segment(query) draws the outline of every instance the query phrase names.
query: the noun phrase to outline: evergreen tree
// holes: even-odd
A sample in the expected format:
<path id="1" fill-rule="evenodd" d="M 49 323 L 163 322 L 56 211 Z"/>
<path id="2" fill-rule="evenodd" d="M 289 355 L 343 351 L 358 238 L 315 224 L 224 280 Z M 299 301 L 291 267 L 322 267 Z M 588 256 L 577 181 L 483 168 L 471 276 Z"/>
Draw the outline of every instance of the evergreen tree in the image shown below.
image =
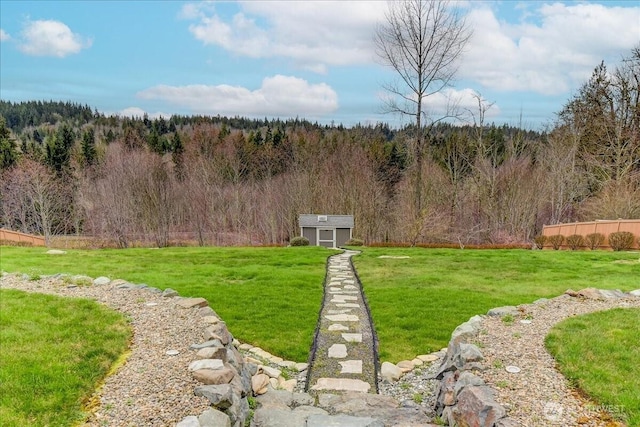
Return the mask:
<path id="1" fill-rule="evenodd" d="M 11 137 L 10 132 L 6 125 L 5 119 L 0 115 L 0 170 L 6 169 L 12 166 L 17 161 L 18 155 L 15 145 L 14 141 Z"/>
<path id="2" fill-rule="evenodd" d="M 66 123 L 61 126 L 58 129 L 47 145 L 46 150 L 46 161 L 48 165 L 54 169 L 57 173 L 61 173 L 69 168 L 71 155 L 71 150 L 75 141 L 73 131 Z"/>
<path id="3" fill-rule="evenodd" d="M 175 132 L 173 136 L 171 144 L 172 158 L 175 166 L 176 174 L 180 180 L 183 177 L 184 169 L 183 159 L 184 147 L 182 140 L 178 132 Z"/>
<path id="4" fill-rule="evenodd" d="M 95 162 L 96 158 L 95 137 L 94 128 L 90 127 L 83 133 L 82 146 L 81 144 L 83 160 L 86 166 L 92 166 Z"/>

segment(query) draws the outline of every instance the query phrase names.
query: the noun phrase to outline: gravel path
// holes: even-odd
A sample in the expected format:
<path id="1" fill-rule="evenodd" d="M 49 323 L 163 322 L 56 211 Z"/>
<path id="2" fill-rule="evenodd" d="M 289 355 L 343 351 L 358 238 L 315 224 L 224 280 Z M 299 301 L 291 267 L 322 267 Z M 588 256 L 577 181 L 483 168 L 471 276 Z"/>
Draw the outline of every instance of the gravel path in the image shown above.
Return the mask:
<path id="1" fill-rule="evenodd" d="M 101 404 L 84 426 L 173 426 L 187 415 L 198 415 L 210 406 L 207 399 L 194 396 L 194 389 L 198 384 L 186 369 L 195 356 L 188 346 L 202 341 L 202 332 L 205 328 L 195 310 L 178 309 L 173 300 L 147 290 L 129 290 L 117 289 L 114 285 L 69 287 L 59 279 L 47 278 L 36 281 L 28 281 L 17 275 L 5 275 L 0 280 L 0 288 L 17 288 L 25 291 L 52 294 L 68 297 L 90 298 L 106 305 L 128 316 L 134 329 L 134 335 L 130 354 L 126 362 L 115 374 L 108 377 L 99 394 Z M 176 356 L 165 355 L 170 348 L 181 352 Z"/>

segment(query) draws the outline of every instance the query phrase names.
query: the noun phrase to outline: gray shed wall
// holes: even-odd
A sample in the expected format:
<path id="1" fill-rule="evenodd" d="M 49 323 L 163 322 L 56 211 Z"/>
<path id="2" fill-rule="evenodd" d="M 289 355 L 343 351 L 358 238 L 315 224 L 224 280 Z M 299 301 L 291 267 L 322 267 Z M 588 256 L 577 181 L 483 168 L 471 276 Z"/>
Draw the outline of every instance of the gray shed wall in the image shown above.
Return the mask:
<path id="1" fill-rule="evenodd" d="M 336 245 L 337 247 L 344 246 L 344 245 L 351 237 L 351 229 L 347 228 L 339 228 L 337 229 L 336 230 Z"/>
<path id="2" fill-rule="evenodd" d="M 302 230 L 302 235 L 309 240 L 309 245 L 313 246 L 317 245 L 316 236 L 316 229 L 312 227 L 303 227 Z"/>

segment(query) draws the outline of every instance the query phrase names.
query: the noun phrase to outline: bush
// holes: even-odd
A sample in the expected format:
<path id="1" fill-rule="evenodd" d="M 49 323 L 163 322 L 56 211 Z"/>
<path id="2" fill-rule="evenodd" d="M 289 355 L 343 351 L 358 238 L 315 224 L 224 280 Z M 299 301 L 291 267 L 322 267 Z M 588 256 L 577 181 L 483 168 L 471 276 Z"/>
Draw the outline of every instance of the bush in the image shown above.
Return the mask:
<path id="1" fill-rule="evenodd" d="M 539 249 L 543 249 L 544 246 L 547 241 L 547 236 L 541 235 L 539 235 L 534 238 L 534 240 L 535 246 Z"/>
<path id="2" fill-rule="evenodd" d="M 350 238 L 345 244 L 345 246 L 362 246 L 364 245 L 364 241 L 360 239 L 354 238 Z"/>
<path id="3" fill-rule="evenodd" d="M 564 236 L 562 235 L 553 235 L 548 237 L 549 242 L 552 246 L 554 250 L 558 250 L 564 241 Z"/>
<path id="4" fill-rule="evenodd" d="M 609 234 L 608 238 L 609 240 L 609 244 L 614 251 L 618 251 L 630 249 L 633 246 L 635 238 L 631 232 L 622 231 L 624 232 L 616 232 Z"/>
<path id="5" fill-rule="evenodd" d="M 603 243 L 605 239 L 604 235 L 600 233 L 590 233 L 585 237 L 586 245 L 592 250 L 594 250 L 600 247 Z"/>
<path id="6" fill-rule="evenodd" d="M 574 234 L 575 235 L 571 235 L 566 238 L 567 245 L 569 246 L 571 250 L 575 250 L 579 248 L 584 245 L 584 239 L 582 235 Z"/>
<path id="7" fill-rule="evenodd" d="M 299 236 L 292 238 L 290 241 L 290 246 L 308 246 L 310 242 L 309 241 L 307 238 L 300 236 Z"/>

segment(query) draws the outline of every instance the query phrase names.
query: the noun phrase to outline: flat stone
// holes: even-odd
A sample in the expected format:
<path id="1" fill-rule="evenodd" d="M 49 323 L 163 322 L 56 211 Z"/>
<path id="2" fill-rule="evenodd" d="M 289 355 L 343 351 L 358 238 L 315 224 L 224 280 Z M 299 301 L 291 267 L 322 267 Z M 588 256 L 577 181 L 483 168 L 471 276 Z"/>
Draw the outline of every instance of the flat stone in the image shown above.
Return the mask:
<path id="1" fill-rule="evenodd" d="M 221 341 L 217 339 L 213 339 L 215 340 L 210 340 L 203 343 L 197 344 L 192 344 L 189 349 L 197 350 L 208 347 L 223 347 L 223 345 Z"/>
<path id="2" fill-rule="evenodd" d="M 361 380 L 340 378 L 319 378 L 316 384 L 310 389 L 319 391 L 322 390 L 349 391 L 367 393 L 371 387 L 370 384 Z"/>
<path id="3" fill-rule="evenodd" d="M 504 307 L 499 307 L 491 309 L 487 312 L 487 315 L 493 317 L 503 317 L 507 315 L 516 316 L 520 314 L 520 311 L 514 306 L 502 306 Z"/>
<path id="4" fill-rule="evenodd" d="M 250 344 L 244 343 L 242 344 L 239 345 L 241 346 L 237 347 L 241 350 L 247 351 L 253 348 L 254 347 Z"/>
<path id="5" fill-rule="evenodd" d="M 268 360 L 272 363 L 277 364 L 283 361 L 284 359 L 280 357 L 276 356 L 273 356 Z"/>
<path id="6" fill-rule="evenodd" d="M 411 361 L 414 366 L 414 367 L 423 365 L 424 363 L 423 361 L 417 358 L 413 359 Z"/>
<path id="7" fill-rule="evenodd" d="M 284 360 L 275 364 L 279 365 L 278 366 L 286 369 L 290 369 L 294 367 L 296 363 L 297 362 L 286 360 Z"/>
<path id="8" fill-rule="evenodd" d="M 328 350 L 328 357 L 331 358 L 343 358 L 347 357 L 347 349 L 346 345 L 342 344 L 333 344 Z"/>
<path id="9" fill-rule="evenodd" d="M 208 304 L 207 300 L 203 298 L 183 298 L 185 299 L 180 299 L 176 304 L 178 307 L 186 309 L 193 308 L 198 308 L 207 306 Z"/>
<path id="10" fill-rule="evenodd" d="M 360 308 L 360 305 L 356 303 L 338 303 L 337 302 L 336 307 L 345 308 Z"/>
<path id="11" fill-rule="evenodd" d="M 276 378 L 280 377 L 281 373 L 281 371 L 275 368 L 270 367 L 261 365 L 258 369 L 259 373 L 261 371 L 260 370 L 271 378 Z"/>
<path id="12" fill-rule="evenodd" d="M 355 286 L 351 284 L 348 284 L 344 286 L 344 289 L 356 290 L 358 289 L 357 286 Z"/>
<path id="13" fill-rule="evenodd" d="M 191 363 L 188 368 L 191 371 L 196 371 L 202 369 L 207 369 L 214 370 L 223 369 L 224 365 L 223 361 L 218 359 L 200 359 L 202 360 L 197 360 Z"/>
<path id="14" fill-rule="evenodd" d="M 227 360 L 227 349 L 223 347 L 206 347 L 199 350 L 196 354 L 196 359 L 218 359 L 224 362 L 228 361 Z"/>
<path id="15" fill-rule="evenodd" d="M 439 358 L 437 355 L 433 354 L 429 354 L 425 355 L 419 355 L 415 357 L 420 360 L 421 360 L 426 363 L 430 363 L 435 361 L 439 359 Z"/>
<path id="16" fill-rule="evenodd" d="M 108 285 L 111 283 L 111 279 L 108 279 L 110 278 L 103 276 L 101 276 L 93 280 L 93 284 L 97 286 L 101 286 Z"/>
<path id="17" fill-rule="evenodd" d="M 212 316 L 206 316 L 202 317 L 202 321 L 207 324 L 212 325 L 214 325 L 221 322 L 221 320 L 219 317 L 211 315 Z M 243 344 L 239 346 L 242 347 L 242 345 L 248 345 L 250 349 L 252 346 L 247 344 Z"/>
<path id="18" fill-rule="evenodd" d="M 343 303 L 347 301 L 355 301 L 359 298 L 356 296 L 352 295 L 334 294 L 332 297 L 332 301 L 337 300 L 343 300 L 341 301 L 335 301 L 338 302 L 343 302 Z"/>
<path id="19" fill-rule="evenodd" d="M 634 290 L 629 292 L 629 294 L 637 297 L 640 297 L 640 289 L 636 290 Z"/>
<path id="20" fill-rule="evenodd" d="M 328 328 L 329 331 L 340 331 L 349 330 L 349 327 L 346 326 L 341 324 L 331 324 Z"/>
<path id="21" fill-rule="evenodd" d="M 330 314 L 344 314 L 348 313 L 352 311 L 352 309 L 341 309 L 337 310 L 333 309 L 335 310 L 328 310 L 327 313 Z"/>
<path id="22" fill-rule="evenodd" d="M 321 415 L 313 414 L 307 420 L 306 427 L 384 427 L 384 423 L 380 420 L 368 417 L 358 417 L 347 415 Z"/>
<path id="23" fill-rule="evenodd" d="M 324 317 L 328 320 L 334 322 L 358 322 L 360 318 L 356 315 L 344 314 L 337 314 L 335 315 L 325 315 Z"/>
<path id="24" fill-rule="evenodd" d="M 170 288 L 166 288 L 163 292 L 162 290 L 162 296 L 168 298 L 175 297 L 179 295 L 178 292 Z"/>
<path id="25" fill-rule="evenodd" d="M 307 370 L 308 366 L 308 363 L 297 363 L 294 365 L 294 369 L 299 372 L 301 372 Z"/>
<path id="26" fill-rule="evenodd" d="M 68 252 L 61 250 L 53 249 L 46 251 L 46 254 L 55 255 L 60 255 L 65 254 Z"/>
<path id="27" fill-rule="evenodd" d="M 405 360 L 397 363 L 396 366 L 401 369 L 402 372 L 405 373 L 410 372 L 412 369 L 413 371 L 414 366 L 412 362 L 407 360 Z"/>
<path id="28" fill-rule="evenodd" d="M 362 360 L 348 360 L 346 361 L 342 361 L 338 363 L 342 366 L 340 373 L 343 374 L 362 374 Z"/>
<path id="29" fill-rule="evenodd" d="M 170 349 L 171 350 L 167 350 L 165 354 L 169 356 L 174 356 L 179 354 L 180 352 L 178 350 Z"/>
<path id="30" fill-rule="evenodd" d="M 343 333 L 341 334 L 344 340 L 348 342 L 361 343 L 362 341 L 362 334 L 360 333 Z"/>

